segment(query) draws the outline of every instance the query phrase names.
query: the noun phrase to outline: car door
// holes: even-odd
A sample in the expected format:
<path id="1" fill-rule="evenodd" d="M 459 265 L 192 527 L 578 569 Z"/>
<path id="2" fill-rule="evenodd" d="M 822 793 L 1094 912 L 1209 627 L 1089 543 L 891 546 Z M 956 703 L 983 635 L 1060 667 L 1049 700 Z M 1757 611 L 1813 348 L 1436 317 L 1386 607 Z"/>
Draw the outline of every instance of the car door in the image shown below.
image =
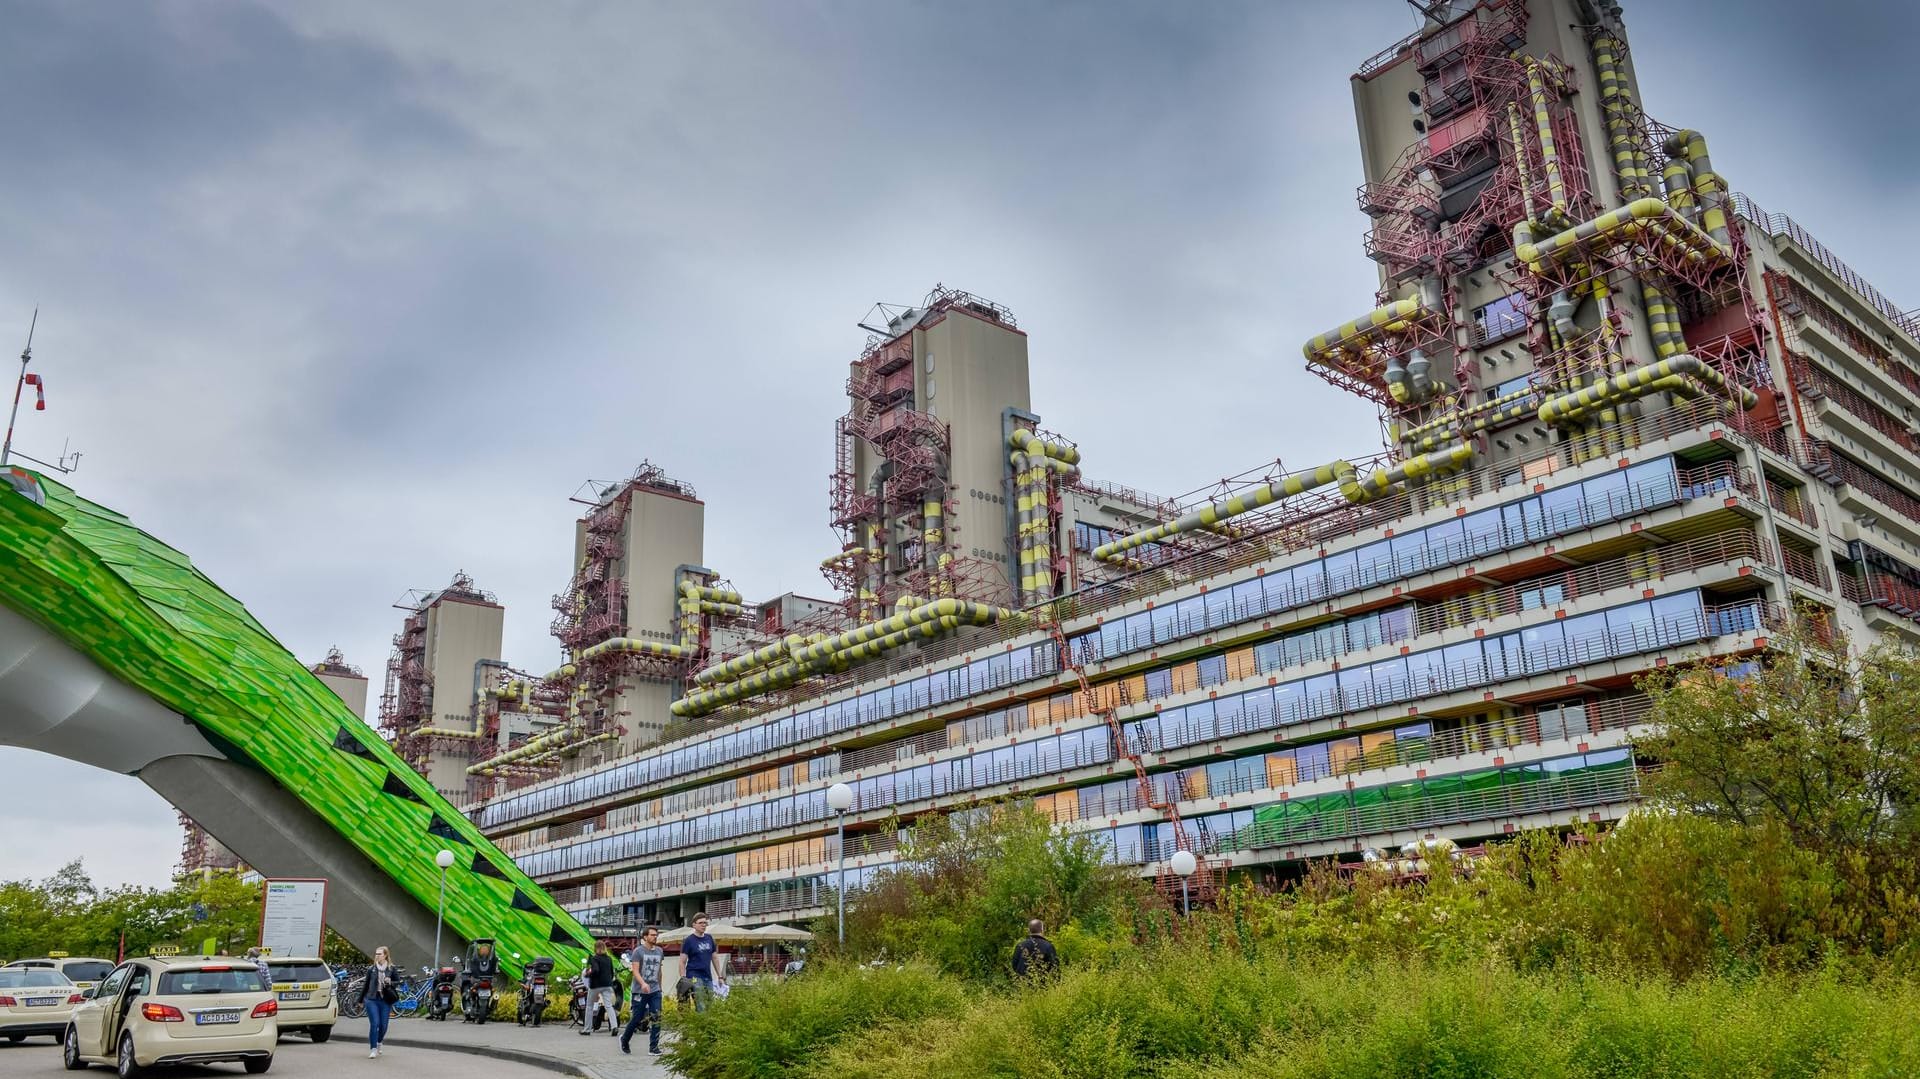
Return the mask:
<path id="1" fill-rule="evenodd" d="M 130 972 L 131 964 L 124 964 L 112 972 L 92 993 L 88 999 L 76 1007 L 72 1015 L 79 1050 L 82 1056 L 97 1057 L 106 1055 L 104 1036 L 106 1017 L 117 1003 L 119 994 Z"/>
<path id="2" fill-rule="evenodd" d="M 128 963 L 129 972 L 118 998 L 105 1018 L 106 1027 L 103 1043 L 109 1056 L 115 1053 L 120 1034 L 134 1010 L 138 1008 L 144 998 L 152 995 L 154 974 L 147 964 L 139 962 Z"/>

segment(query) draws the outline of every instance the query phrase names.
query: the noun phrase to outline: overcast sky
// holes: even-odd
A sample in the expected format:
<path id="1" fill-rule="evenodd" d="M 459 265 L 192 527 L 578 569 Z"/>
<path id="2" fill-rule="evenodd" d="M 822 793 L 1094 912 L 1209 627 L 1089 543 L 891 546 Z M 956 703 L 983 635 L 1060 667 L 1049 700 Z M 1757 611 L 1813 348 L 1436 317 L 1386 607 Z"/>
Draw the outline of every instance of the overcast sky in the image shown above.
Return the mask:
<path id="1" fill-rule="evenodd" d="M 76 486 L 183 550 L 309 662 L 337 643 L 379 686 L 402 595 L 464 569 L 508 606 L 508 658 L 535 669 L 557 658 L 548 603 L 569 577 L 574 490 L 652 459 L 707 500 L 707 560 L 753 597 L 826 590 L 815 567 L 833 547 L 824 498 L 846 363 L 864 342 L 854 324 L 874 301 L 914 302 L 938 281 L 1008 304 L 1030 336 L 1034 406 L 1049 426 L 1080 442 L 1090 475 L 1170 495 L 1278 457 L 1300 466 L 1377 446 L 1374 415 L 1303 372 L 1298 342 L 1365 310 L 1376 284 L 1352 193 L 1360 174 L 1347 77 L 1361 60 L 1416 25 L 1401 2 L 895 2 L 113 4 L 0 2 L 0 348 L 17 349 L 33 303 L 43 308 L 34 357 L 49 386 L 49 411 L 26 414 L 19 445 L 37 456 L 84 450 Z M 1910 239 L 1920 234 L 1914 110 L 1888 97 L 1920 19 L 1893 3 L 1629 3 L 1628 17 L 1648 111 L 1671 124 L 1701 127 L 1732 186 L 1801 221 L 1899 302 L 1920 304 Z M 0 877 L 41 876 L 81 854 L 100 881 L 164 881 L 178 853 L 172 811 L 136 781 L 0 748 L 0 804 L 45 812 L 4 822 Z"/>

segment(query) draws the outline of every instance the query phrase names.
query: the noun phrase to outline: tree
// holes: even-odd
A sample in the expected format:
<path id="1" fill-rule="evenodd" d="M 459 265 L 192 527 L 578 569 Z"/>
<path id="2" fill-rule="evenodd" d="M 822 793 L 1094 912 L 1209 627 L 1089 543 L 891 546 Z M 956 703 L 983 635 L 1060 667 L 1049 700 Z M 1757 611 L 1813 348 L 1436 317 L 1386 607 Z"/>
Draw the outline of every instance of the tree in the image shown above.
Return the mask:
<path id="1" fill-rule="evenodd" d="M 1086 834 L 1055 827 L 1046 817 L 1025 804 L 996 804 L 976 809 L 924 817 L 914 825 L 893 866 L 880 872 L 848 903 L 848 950 L 857 956 L 922 957 L 945 969 L 980 981 L 1004 980 L 1013 944 L 1025 933 L 1028 919 L 1039 917 L 1061 937 L 1089 941 L 1114 935 L 1125 918 L 1147 901 L 1146 885 L 1125 868 L 1109 864 L 1097 842 Z M 822 940 L 834 936 L 831 917 L 818 924 Z M 1062 941 L 1063 951 L 1071 961 L 1075 952 Z"/>
<path id="2" fill-rule="evenodd" d="M 1665 764 L 1649 791 L 1656 802 L 1741 825 L 1778 824 L 1801 846 L 1835 856 L 1883 852 L 1890 843 L 1911 843 L 1920 832 L 1920 654 L 1908 648 L 1880 645 L 1855 655 L 1843 641 L 1796 630 L 1779 637 L 1760 660 L 1730 669 L 1702 664 L 1643 682 L 1654 703 L 1650 719 L 1659 734 L 1641 747 Z"/>

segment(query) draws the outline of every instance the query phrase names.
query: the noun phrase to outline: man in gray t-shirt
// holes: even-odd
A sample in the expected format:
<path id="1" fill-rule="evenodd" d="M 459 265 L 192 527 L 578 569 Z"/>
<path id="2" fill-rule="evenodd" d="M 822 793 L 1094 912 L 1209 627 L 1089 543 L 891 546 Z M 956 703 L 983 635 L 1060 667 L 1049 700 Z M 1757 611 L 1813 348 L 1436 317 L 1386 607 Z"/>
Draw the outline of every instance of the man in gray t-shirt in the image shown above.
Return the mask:
<path id="1" fill-rule="evenodd" d="M 639 943 L 628 956 L 628 964 L 632 979 L 632 1008 L 629 1020 L 621 1034 L 621 1048 L 624 1053 L 630 1053 L 630 1042 L 636 1031 L 645 1030 L 649 1032 L 649 1053 L 660 1054 L 660 1018 L 662 1007 L 661 973 L 665 953 L 658 943 L 658 928 L 649 926 L 643 932 Z"/>

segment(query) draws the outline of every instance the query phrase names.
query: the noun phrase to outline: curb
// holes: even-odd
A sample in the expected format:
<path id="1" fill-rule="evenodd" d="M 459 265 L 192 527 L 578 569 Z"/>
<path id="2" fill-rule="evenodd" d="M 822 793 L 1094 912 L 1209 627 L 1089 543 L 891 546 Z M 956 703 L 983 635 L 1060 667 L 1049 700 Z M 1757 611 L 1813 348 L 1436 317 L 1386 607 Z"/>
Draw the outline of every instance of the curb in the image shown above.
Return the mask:
<path id="1" fill-rule="evenodd" d="M 461 1053 L 511 1061 L 566 1075 L 595 1079 L 598 1073 L 586 1064 L 548 1055 L 498 1046 L 389 1037 L 382 1043 L 400 1047 Z"/>

